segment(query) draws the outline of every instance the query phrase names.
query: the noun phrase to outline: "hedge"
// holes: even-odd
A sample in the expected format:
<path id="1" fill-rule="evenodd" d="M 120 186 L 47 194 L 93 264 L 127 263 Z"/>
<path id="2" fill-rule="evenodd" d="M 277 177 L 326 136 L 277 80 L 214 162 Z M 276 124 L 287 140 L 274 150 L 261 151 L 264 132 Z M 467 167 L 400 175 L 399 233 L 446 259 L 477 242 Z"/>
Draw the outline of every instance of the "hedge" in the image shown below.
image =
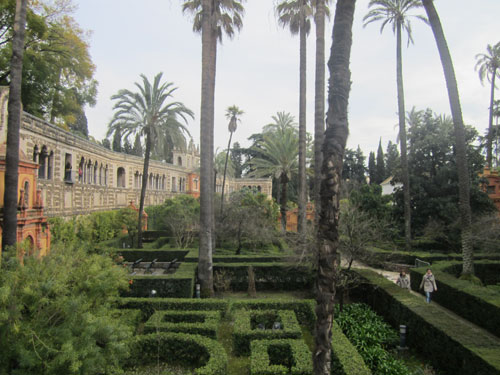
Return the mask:
<path id="1" fill-rule="evenodd" d="M 363 359 L 356 349 L 343 333 L 341 329 L 334 320 L 332 328 L 332 374 L 341 375 L 371 375 L 372 373 L 366 365 Z"/>
<path id="2" fill-rule="evenodd" d="M 443 312 L 442 308 L 435 304 L 427 304 L 424 299 L 398 287 L 397 285 L 374 272 L 370 270 L 356 270 L 354 271 L 367 281 L 353 291 L 353 297 L 357 297 L 372 306 L 375 311 L 384 316 L 387 321 L 397 329 L 401 323 L 408 327 L 407 344 L 415 348 L 443 373 L 448 374 L 498 375 L 500 371 L 500 340 L 494 336 L 482 331 L 459 319 L 450 318 L 450 315 Z"/>
<path id="3" fill-rule="evenodd" d="M 306 326 L 310 329 L 313 329 L 316 321 L 315 309 L 316 305 L 315 300 L 297 300 L 289 299 L 291 300 L 277 299 L 253 299 L 251 300 L 236 300 L 232 301 L 229 307 L 230 311 L 241 310 L 293 310 L 299 323 Z"/>
<path id="4" fill-rule="evenodd" d="M 246 356 L 250 354 L 250 344 L 252 340 L 283 338 L 291 338 L 296 339 L 302 337 L 302 332 L 293 311 L 287 310 L 280 310 L 252 311 L 236 310 L 235 315 L 233 334 L 233 347 L 235 355 L 240 356 Z M 282 329 L 273 330 L 269 328 L 276 319 L 281 323 Z M 258 329 L 256 325 L 260 321 L 265 322 L 266 329 Z"/>
<path id="5" fill-rule="evenodd" d="M 438 288 L 437 292 L 433 293 L 432 298 L 436 302 L 475 324 L 487 330 L 500 338 L 500 293 L 491 289 L 476 285 L 468 281 L 459 279 L 449 273 L 460 273 L 456 271 L 461 269 L 461 263 L 457 262 L 441 262 L 433 265 L 432 269 L 435 276 Z M 425 268 L 418 268 L 410 271 L 412 289 L 418 291 L 422 277 L 426 270 Z M 498 272 L 500 266 L 499 262 L 478 261 L 474 262 L 475 270 L 480 273 L 481 268 L 486 275 L 485 269 L 490 267 Z"/>
<path id="6" fill-rule="evenodd" d="M 132 342 L 131 349 L 132 354 L 129 360 L 129 366 L 151 363 L 156 363 L 159 350 L 160 360 L 171 364 L 179 364 L 192 366 L 193 364 L 198 366 L 194 372 L 197 375 L 226 375 L 227 363 L 227 356 L 225 350 L 219 342 L 203 336 L 180 333 L 169 333 L 162 332 L 154 334 L 140 335 L 135 337 Z"/>
<path id="7" fill-rule="evenodd" d="M 251 355 L 250 359 L 251 363 L 250 375 L 254 375 L 313 375 L 312 355 L 309 349 L 303 340 L 283 339 L 276 339 L 274 340 L 256 340 L 251 342 Z"/>
<path id="8" fill-rule="evenodd" d="M 228 300 L 208 299 L 178 298 L 150 298 L 122 297 L 117 301 L 121 309 L 136 309 L 141 310 L 143 321 L 148 320 L 155 311 L 164 310 L 205 311 L 219 311 L 223 314 L 228 310 Z"/>
<path id="9" fill-rule="evenodd" d="M 217 330 L 221 317 L 220 311 L 166 311 L 156 311 L 145 324 L 144 329 L 145 333 L 163 331 L 189 333 L 192 334 L 197 334 L 215 339 L 217 335 Z"/>
<path id="10" fill-rule="evenodd" d="M 110 312 L 113 319 L 120 319 L 135 330 L 141 322 L 143 318 L 142 317 L 142 313 L 140 309 L 114 309 Z"/>
<path id="11" fill-rule="evenodd" d="M 257 254 L 253 255 L 223 255 L 213 254 L 213 263 L 246 263 L 250 264 L 257 263 L 265 263 L 284 262 L 287 257 L 280 255 L 261 255 Z M 185 258 L 185 262 L 198 262 L 198 249 L 191 249 Z"/>
<path id="12" fill-rule="evenodd" d="M 312 272 L 308 267 L 302 266 L 294 267 L 284 263 L 256 263 L 252 264 L 255 275 L 256 290 L 295 290 L 312 289 L 314 282 L 314 276 Z M 248 290 L 248 268 L 249 264 L 237 263 L 219 263 L 214 265 L 214 272 L 223 271 L 231 276 L 231 288 L 235 291 L 244 291 Z"/>
<path id="13" fill-rule="evenodd" d="M 181 264 L 175 273 L 171 274 L 154 276 L 140 275 L 131 276 L 131 288 L 123 295 L 133 297 L 146 297 L 150 296 L 152 290 L 156 291 L 158 297 L 189 298 L 193 296 L 196 265 L 194 264 L 181 263 Z"/>
<path id="14" fill-rule="evenodd" d="M 500 261 L 488 261 L 474 261 L 474 275 L 479 278 L 484 285 L 491 285 L 500 284 Z M 461 274 L 462 270 L 462 262 L 454 262 L 447 267 L 442 270 L 453 275 L 458 278 Z M 440 267 L 442 265 L 437 265 Z"/>
<path id="15" fill-rule="evenodd" d="M 146 248 L 142 249 L 114 249 L 118 255 L 123 256 L 125 262 L 134 262 L 137 260 L 142 259 L 143 262 L 150 262 L 156 259 L 159 262 L 170 262 L 176 258 L 178 262 L 183 261 L 184 258 L 189 251 L 180 249 L 163 249 Z"/>

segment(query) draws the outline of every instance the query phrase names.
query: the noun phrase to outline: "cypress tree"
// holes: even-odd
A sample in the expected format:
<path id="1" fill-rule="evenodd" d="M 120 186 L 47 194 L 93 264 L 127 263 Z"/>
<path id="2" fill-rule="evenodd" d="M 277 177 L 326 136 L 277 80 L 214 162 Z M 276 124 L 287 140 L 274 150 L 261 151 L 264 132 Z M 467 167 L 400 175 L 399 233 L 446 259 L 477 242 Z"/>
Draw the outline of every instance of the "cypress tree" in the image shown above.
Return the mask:
<path id="1" fill-rule="evenodd" d="M 377 152 L 376 163 L 376 183 L 379 184 L 385 180 L 385 168 L 384 155 L 380 139 Z"/>

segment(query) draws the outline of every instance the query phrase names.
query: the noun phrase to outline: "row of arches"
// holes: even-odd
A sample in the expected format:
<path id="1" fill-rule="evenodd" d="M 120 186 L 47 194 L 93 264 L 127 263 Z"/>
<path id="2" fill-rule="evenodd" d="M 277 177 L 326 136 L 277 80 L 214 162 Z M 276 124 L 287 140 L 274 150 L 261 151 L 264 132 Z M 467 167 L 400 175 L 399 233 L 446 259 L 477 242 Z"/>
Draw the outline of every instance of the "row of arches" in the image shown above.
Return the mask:
<path id="1" fill-rule="evenodd" d="M 38 179 L 45 179 L 49 180 L 53 179 L 54 152 L 53 150 L 49 150 L 47 146 L 43 144 L 39 149 L 38 145 L 35 145 L 33 151 L 33 162 L 39 164 L 38 175 Z"/>
<path id="2" fill-rule="evenodd" d="M 106 186 L 108 182 L 108 165 L 101 162 L 95 161 L 81 157 L 78 168 L 78 182 L 82 183 L 98 185 L 102 185 Z M 65 168 L 71 170 L 71 165 L 67 161 Z"/>
<path id="3" fill-rule="evenodd" d="M 148 177 L 147 188 L 153 190 L 165 190 L 167 189 L 166 182 L 166 177 L 165 175 L 159 176 L 161 175 L 157 174 L 150 173 Z M 134 188 L 138 189 L 142 187 L 143 174 L 138 171 L 136 171 L 134 175 Z"/>

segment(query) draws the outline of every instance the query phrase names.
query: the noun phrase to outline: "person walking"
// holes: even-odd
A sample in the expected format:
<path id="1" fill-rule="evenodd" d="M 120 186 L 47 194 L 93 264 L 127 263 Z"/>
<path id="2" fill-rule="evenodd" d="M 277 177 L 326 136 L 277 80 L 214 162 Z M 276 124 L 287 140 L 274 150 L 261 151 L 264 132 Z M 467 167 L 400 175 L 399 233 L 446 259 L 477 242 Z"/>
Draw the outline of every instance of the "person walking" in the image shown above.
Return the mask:
<path id="1" fill-rule="evenodd" d="M 430 304 L 431 298 L 431 293 L 437 291 L 437 287 L 434 275 L 432 273 L 431 269 L 427 269 L 426 273 L 423 277 L 420 285 L 420 289 L 422 289 L 423 287 L 426 297 L 426 302 Z"/>
<path id="2" fill-rule="evenodd" d="M 409 277 L 404 270 L 402 271 L 401 271 L 399 276 L 396 282 L 397 285 L 404 289 L 406 289 L 410 290 L 410 281 Z"/>

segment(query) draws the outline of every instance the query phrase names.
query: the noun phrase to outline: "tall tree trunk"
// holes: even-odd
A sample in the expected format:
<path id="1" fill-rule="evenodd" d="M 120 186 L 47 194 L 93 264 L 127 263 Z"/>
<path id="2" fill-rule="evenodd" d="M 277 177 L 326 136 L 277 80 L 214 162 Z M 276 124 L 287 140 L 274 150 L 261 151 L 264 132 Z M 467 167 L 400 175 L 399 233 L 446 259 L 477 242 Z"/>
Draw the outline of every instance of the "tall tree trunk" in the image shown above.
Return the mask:
<path id="1" fill-rule="evenodd" d="M 401 163 L 404 200 L 404 213 L 405 235 L 405 247 L 407 251 L 411 251 L 411 211 L 410 188 L 407 149 L 407 143 L 405 119 L 405 111 L 404 92 L 402 66 L 402 26 L 400 20 L 397 23 L 397 92 L 398 104 L 399 126 L 399 131 L 401 155 Z"/>
<path id="2" fill-rule="evenodd" d="M 314 172 L 314 193 L 313 193 L 315 204 L 315 223 L 318 223 L 321 206 L 320 199 L 321 171 L 322 161 L 322 151 L 321 149 L 323 142 L 325 122 L 325 38 L 325 0 L 316 0 L 316 12 L 315 16 L 316 32 L 316 51 L 315 74 L 315 120 L 314 143 L 315 155 Z"/>
<path id="3" fill-rule="evenodd" d="M 282 232 L 286 234 L 287 226 L 287 188 L 288 178 L 285 173 L 284 175 L 283 172 L 280 177 L 281 193 L 281 203 L 280 208 L 281 220 Z"/>
<path id="4" fill-rule="evenodd" d="M 151 138 L 149 129 L 146 131 L 145 152 L 143 169 L 142 184 L 141 189 L 139 209 L 138 222 L 138 235 L 137 246 L 140 250 L 143 246 L 142 241 L 142 215 L 144 208 L 144 204 L 146 192 L 148 181 L 148 176 L 149 164 L 151 149 Z"/>
<path id="5" fill-rule="evenodd" d="M 213 1 L 209 0 L 202 0 L 202 76 L 200 126 L 200 227 L 198 273 L 201 289 L 201 295 L 206 296 L 214 295 L 213 284 L 212 251 L 213 194 L 212 181 L 214 176 L 213 167 L 214 96 L 215 86 L 215 59 L 216 42 L 212 25 Z"/>
<path id="6" fill-rule="evenodd" d="M 300 70 L 299 89 L 300 95 L 299 102 L 299 161 L 298 172 L 299 176 L 298 203 L 298 232 L 303 235 L 306 224 L 306 64 L 306 60 L 307 46 L 306 42 L 307 38 L 305 23 L 305 16 L 301 16 L 300 35 L 300 57 L 299 72 Z"/>
<path id="7" fill-rule="evenodd" d="M 487 137 L 487 163 L 490 168 L 493 168 L 492 159 L 492 154 L 493 132 L 493 121 L 494 103 L 495 81 L 496 72 L 497 68 L 493 70 L 492 76 L 491 87 L 490 100 L 489 121 Z"/>
<path id="8" fill-rule="evenodd" d="M 225 185 L 227 168 L 228 161 L 230 149 L 231 139 L 232 141 L 232 136 L 233 132 L 230 132 L 230 136 L 227 149 L 225 162 L 223 178 L 222 190 L 221 199 L 221 205 L 220 212 L 221 216 L 223 214 L 224 196 Z"/>
<path id="9" fill-rule="evenodd" d="M 4 185 L 5 187 L 4 196 L 2 250 L 5 250 L 7 246 L 14 246 L 17 241 L 17 219 L 18 185 L 19 147 L 20 139 L 19 134 L 21 119 L 21 89 L 25 31 L 27 0 L 16 0 L 16 11 L 14 23 L 14 31 L 12 43 L 11 74 L 11 78 L 8 105 L 8 120 L 6 154 L 6 165 Z"/>
<path id="10" fill-rule="evenodd" d="M 333 29 L 333 39 L 328 67 L 330 72 L 327 121 L 327 128 L 322 149 L 323 155 L 321 193 L 321 209 L 319 221 L 318 240 L 318 262 L 316 283 L 317 319 L 315 329 L 315 349 L 313 357 L 315 375 L 330 375 L 331 347 L 333 314 L 335 291 L 335 282 L 340 261 L 337 251 L 339 243 L 339 234 L 338 229 L 340 208 L 339 204 L 343 159 L 348 133 L 348 104 L 351 82 L 349 64 L 352 41 L 352 28 L 355 4 L 355 0 L 338 0 L 336 10 Z"/>
<path id="11" fill-rule="evenodd" d="M 466 151 L 465 132 L 457 84 L 452 61 L 440 20 L 432 0 L 423 0 L 423 4 L 427 14 L 429 22 L 432 28 L 443 67 L 448 93 L 454 126 L 456 158 L 458 174 L 459 192 L 459 203 L 461 218 L 461 235 L 463 262 L 462 274 L 474 274 L 471 228 L 470 185 Z"/>

